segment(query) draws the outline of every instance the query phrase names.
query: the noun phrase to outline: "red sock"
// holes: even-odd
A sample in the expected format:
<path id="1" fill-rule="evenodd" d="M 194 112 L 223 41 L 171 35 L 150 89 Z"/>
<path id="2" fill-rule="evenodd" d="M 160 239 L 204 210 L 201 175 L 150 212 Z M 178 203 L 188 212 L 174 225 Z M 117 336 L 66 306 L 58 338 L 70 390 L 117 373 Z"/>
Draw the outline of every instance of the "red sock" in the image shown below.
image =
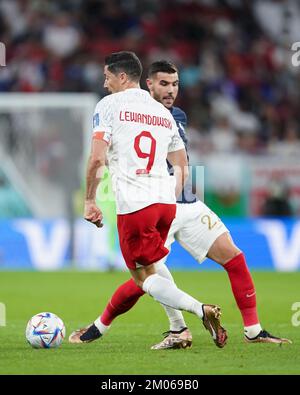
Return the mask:
<path id="1" fill-rule="evenodd" d="M 135 305 L 138 300 L 145 292 L 139 287 L 135 283 L 133 279 L 130 279 L 119 287 L 115 292 L 112 297 L 110 301 L 107 305 L 101 317 L 101 321 L 104 325 L 109 326 L 114 319 L 119 315 L 123 314 L 129 310 Z"/>
<path id="2" fill-rule="evenodd" d="M 232 259 L 224 265 L 224 267 L 228 274 L 230 280 L 233 293 L 237 304 L 240 310 L 243 320 L 245 326 L 249 326 L 254 325 L 259 323 L 257 311 L 256 304 L 255 288 L 253 283 L 252 278 L 247 266 L 243 252 Z"/>

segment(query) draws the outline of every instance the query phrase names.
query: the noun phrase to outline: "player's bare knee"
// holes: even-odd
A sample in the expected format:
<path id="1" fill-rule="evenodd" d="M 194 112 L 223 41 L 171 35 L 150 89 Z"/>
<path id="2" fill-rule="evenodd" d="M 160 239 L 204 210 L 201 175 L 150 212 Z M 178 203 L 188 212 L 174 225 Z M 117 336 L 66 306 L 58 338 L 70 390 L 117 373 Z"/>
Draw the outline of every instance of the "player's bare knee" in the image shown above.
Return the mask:
<path id="1" fill-rule="evenodd" d="M 141 288 L 143 287 L 143 283 L 147 277 L 153 274 L 155 274 L 155 269 L 153 265 L 152 263 L 152 265 L 144 266 L 139 268 L 135 270 L 130 270 L 130 271 L 135 282 L 137 286 Z"/>
<path id="2" fill-rule="evenodd" d="M 143 284 L 144 280 L 135 278 L 134 280 L 137 286 L 141 288 L 142 289 L 143 288 Z"/>
<path id="3" fill-rule="evenodd" d="M 242 251 L 236 247 L 235 248 L 235 249 L 229 252 L 225 259 L 219 264 L 224 265 L 230 261 L 238 255 L 242 253 Z"/>
<path id="4" fill-rule="evenodd" d="M 234 243 L 229 233 L 225 233 L 221 235 L 220 235 L 213 244 L 208 252 L 207 257 L 213 260 L 219 264 L 224 265 L 229 261 L 239 254 L 241 253 L 241 251 Z"/>
<path id="5" fill-rule="evenodd" d="M 237 248 L 237 247 L 233 245 L 234 246 L 226 246 L 222 251 L 217 261 L 218 264 L 224 265 L 230 261 L 235 257 L 241 253 L 241 250 Z"/>

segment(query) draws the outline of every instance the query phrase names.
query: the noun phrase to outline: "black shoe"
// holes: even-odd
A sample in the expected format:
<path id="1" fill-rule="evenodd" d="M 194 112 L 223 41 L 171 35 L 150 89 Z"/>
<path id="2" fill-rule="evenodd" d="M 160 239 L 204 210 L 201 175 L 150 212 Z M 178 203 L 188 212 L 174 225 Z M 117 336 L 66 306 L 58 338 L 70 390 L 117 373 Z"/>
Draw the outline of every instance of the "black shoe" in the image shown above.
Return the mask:
<path id="1" fill-rule="evenodd" d="M 72 333 L 69 337 L 69 342 L 72 343 L 88 343 L 93 341 L 96 340 L 102 336 L 102 335 L 99 330 L 95 325 L 96 324 L 93 324 L 88 327 L 77 330 Z"/>
<path id="2" fill-rule="evenodd" d="M 255 337 L 254 338 L 250 338 L 245 335 L 244 337 L 246 342 L 249 343 L 271 343 L 280 344 L 287 343 L 292 344 L 292 341 L 288 339 L 276 337 L 272 335 L 265 330 L 261 330 L 259 334 Z"/>

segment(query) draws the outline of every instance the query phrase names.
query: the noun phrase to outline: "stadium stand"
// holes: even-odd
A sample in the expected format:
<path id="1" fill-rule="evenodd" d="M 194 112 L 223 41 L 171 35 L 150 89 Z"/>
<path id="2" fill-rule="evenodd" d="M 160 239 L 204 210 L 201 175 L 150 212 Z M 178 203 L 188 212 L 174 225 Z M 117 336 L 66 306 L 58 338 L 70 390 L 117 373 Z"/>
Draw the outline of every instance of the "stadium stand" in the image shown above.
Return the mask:
<path id="1" fill-rule="evenodd" d="M 300 3 L 296 0 L 245 0 L 148 1 L 84 0 L 68 1 L 0 0 L 0 41 L 7 45 L 7 66 L 0 68 L 0 92 L 95 92 L 99 97 L 107 94 L 102 86 L 102 62 L 105 55 L 111 51 L 132 50 L 140 56 L 146 69 L 151 62 L 160 58 L 168 58 L 179 66 L 181 78 L 181 89 L 177 104 L 186 110 L 189 120 L 188 131 L 190 138 L 192 164 L 207 163 L 207 157 L 213 155 L 224 155 L 241 161 L 241 166 L 254 166 L 258 157 L 280 157 L 294 165 L 299 163 L 300 141 L 300 116 L 298 111 L 300 95 L 300 67 L 293 67 L 291 60 L 291 44 L 300 39 Z M 261 214 L 263 210 L 263 200 L 244 210 L 243 198 L 238 198 L 238 206 L 227 212 L 232 215 Z M 209 204 L 213 202 L 216 211 L 220 213 L 232 198 L 220 187 L 217 195 L 214 190 Z M 292 213 L 300 213 L 300 183 L 298 179 L 294 200 Z M 17 149 L 19 135 L 6 135 L 6 141 L 11 151 Z M 223 196 L 223 202 L 218 209 L 218 194 Z M 231 184 L 231 195 L 239 195 Z M 270 191 L 264 191 L 264 200 Z"/>

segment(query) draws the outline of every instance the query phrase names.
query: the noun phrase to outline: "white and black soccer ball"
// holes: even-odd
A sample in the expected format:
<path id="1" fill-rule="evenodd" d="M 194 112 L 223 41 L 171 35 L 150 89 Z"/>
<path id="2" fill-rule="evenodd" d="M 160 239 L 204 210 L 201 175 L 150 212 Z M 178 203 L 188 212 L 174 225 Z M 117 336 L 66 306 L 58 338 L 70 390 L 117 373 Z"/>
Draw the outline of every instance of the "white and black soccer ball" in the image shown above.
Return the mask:
<path id="1" fill-rule="evenodd" d="M 63 340 L 65 336 L 65 326 L 62 320 L 56 315 L 52 313 L 48 312 L 43 312 L 33 316 L 28 322 L 26 329 L 26 338 L 29 344 L 34 348 L 54 348 L 59 347 Z"/>

